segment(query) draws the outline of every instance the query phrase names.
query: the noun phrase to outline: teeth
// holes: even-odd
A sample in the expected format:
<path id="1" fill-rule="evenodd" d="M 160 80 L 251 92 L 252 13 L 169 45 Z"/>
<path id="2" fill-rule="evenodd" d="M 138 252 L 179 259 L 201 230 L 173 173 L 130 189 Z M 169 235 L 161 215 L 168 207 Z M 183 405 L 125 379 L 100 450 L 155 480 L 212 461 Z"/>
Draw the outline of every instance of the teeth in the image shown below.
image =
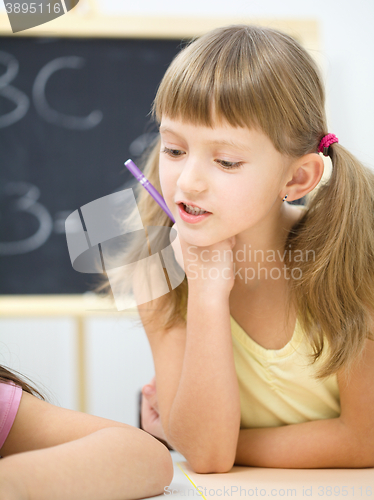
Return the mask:
<path id="1" fill-rule="evenodd" d="M 184 204 L 185 210 L 186 212 L 191 214 L 194 215 L 198 215 L 203 214 L 208 212 L 202 209 L 198 209 L 195 207 L 189 206 L 191 205 Z"/>

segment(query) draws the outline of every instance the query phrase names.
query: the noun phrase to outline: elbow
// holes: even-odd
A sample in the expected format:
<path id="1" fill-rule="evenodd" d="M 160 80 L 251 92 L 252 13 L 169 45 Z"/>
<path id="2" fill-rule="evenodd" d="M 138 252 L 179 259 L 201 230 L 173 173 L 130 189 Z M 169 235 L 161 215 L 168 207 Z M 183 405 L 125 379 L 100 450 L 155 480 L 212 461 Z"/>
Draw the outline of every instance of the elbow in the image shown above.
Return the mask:
<path id="1" fill-rule="evenodd" d="M 187 456 L 185 457 L 189 463 L 194 472 L 200 474 L 227 473 L 233 468 L 235 459 L 227 456 L 223 457 L 215 456 L 216 457 L 199 456 L 201 457 L 195 456 L 191 457 Z"/>
<path id="2" fill-rule="evenodd" d="M 170 452 L 167 447 L 163 443 L 157 442 L 158 449 L 159 447 L 157 458 L 159 470 L 159 476 L 158 478 L 161 482 L 163 487 L 170 484 L 173 478 L 174 472 L 174 467 L 172 458 Z"/>
<path id="3" fill-rule="evenodd" d="M 173 439 L 167 439 L 175 451 L 179 452 L 187 461 L 194 472 L 200 474 L 225 473 L 229 472 L 233 468 L 235 460 L 236 453 L 226 453 L 225 455 L 221 454 L 215 450 L 214 451 L 210 450 L 208 453 L 204 453 L 195 446 L 192 449 L 175 442 Z"/>
<path id="4" fill-rule="evenodd" d="M 160 443 L 164 448 L 161 454 L 160 451 L 157 460 L 157 466 L 155 466 L 154 460 L 149 470 L 153 470 L 153 473 L 148 475 L 147 480 L 147 487 L 151 491 L 147 491 L 145 496 L 152 496 L 165 494 L 165 491 L 172 481 L 174 473 L 173 461 L 169 451 L 165 446 Z"/>
<path id="5" fill-rule="evenodd" d="M 190 462 L 189 463 L 194 472 L 200 474 L 210 474 L 217 473 L 221 474 L 225 473 L 230 472 L 234 464 L 233 462 L 212 462 L 204 461 Z"/>
<path id="6" fill-rule="evenodd" d="M 158 458 L 159 462 L 159 467 L 160 469 L 158 479 L 162 488 L 163 493 L 165 485 L 169 485 L 173 479 L 174 473 L 174 466 L 172 458 L 169 450 L 164 444 L 160 443 L 161 447 L 159 447 L 160 449 Z"/>
<path id="7" fill-rule="evenodd" d="M 200 474 L 227 473 L 233 468 L 236 456 L 237 440 L 237 436 L 232 438 L 228 435 L 209 437 L 204 440 L 195 436 L 191 437 L 186 431 L 177 432 L 175 427 L 171 433 L 170 422 L 167 434 L 167 440 L 175 450 L 182 454 L 187 461 L 194 472 Z"/>
<path id="8" fill-rule="evenodd" d="M 353 463 L 353 467 L 358 468 L 374 468 L 374 432 L 370 429 L 366 429 L 359 433 L 355 432 L 350 440 L 352 447 L 350 455 L 350 459 Z"/>
<path id="9" fill-rule="evenodd" d="M 203 453 L 195 447 L 186 449 L 186 446 L 180 445 L 172 440 L 168 440 L 171 444 L 171 446 L 185 458 L 194 472 L 200 474 L 225 473 L 229 472 L 233 468 L 235 460 L 235 454 L 229 453 L 222 456 L 215 450 L 216 452 Z"/>
<path id="10" fill-rule="evenodd" d="M 357 455 L 360 457 L 358 467 L 361 468 L 374 468 L 374 446 L 372 446 L 368 449 L 366 454 L 362 454 L 362 450 L 361 448 L 361 453 Z"/>
<path id="11" fill-rule="evenodd" d="M 369 439 L 369 443 L 367 446 L 367 456 L 366 454 L 367 461 L 366 459 L 367 465 L 366 464 L 365 468 L 374 468 L 374 442 L 372 438 L 370 441 Z M 374 437 L 374 433 L 372 433 L 373 439 Z"/>
<path id="12" fill-rule="evenodd" d="M 355 468 L 374 468 L 374 444 L 371 439 L 368 439 L 368 435 L 369 434 L 365 433 L 359 436 L 354 436 L 347 440 L 351 445 L 348 449 L 347 458 L 348 463 L 348 467 Z"/>
<path id="13" fill-rule="evenodd" d="M 214 473 L 218 474 L 222 474 L 230 472 L 232 468 L 232 464 L 231 466 L 227 466 L 223 465 L 223 466 L 218 465 L 206 466 L 206 464 L 202 464 L 202 466 L 192 467 L 192 468 L 195 473 L 202 474 L 214 474 Z"/>
<path id="14" fill-rule="evenodd" d="M 166 489 L 172 481 L 174 473 L 174 467 L 171 455 L 167 447 L 154 437 L 142 431 L 145 434 L 144 439 L 145 443 L 139 456 L 143 465 L 144 470 L 148 470 L 146 485 L 146 490 L 143 491 L 144 497 L 165 494 Z M 144 455 L 146 449 L 146 454 Z"/>
<path id="15" fill-rule="evenodd" d="M 374 468 L 374 463 L 373 452 L 370 457 L 369 457 L 362 455 L 358 456 L 354 462 L 352 463 L 351 467 L 356 468 Z"/>

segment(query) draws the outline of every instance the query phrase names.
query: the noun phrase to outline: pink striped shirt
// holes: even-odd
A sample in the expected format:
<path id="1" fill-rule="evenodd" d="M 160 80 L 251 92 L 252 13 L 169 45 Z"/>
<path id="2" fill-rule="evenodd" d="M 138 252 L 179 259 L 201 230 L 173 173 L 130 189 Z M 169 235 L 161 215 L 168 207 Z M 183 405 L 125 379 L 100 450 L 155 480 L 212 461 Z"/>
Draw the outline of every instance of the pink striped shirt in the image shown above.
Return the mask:
<path id="1" fill-rule="evenodd" d="M 0 381 L 0 451 L 10 431 L 16 417 L 22 394 L 22 388 L 12 382 L 4 382 Z"/>

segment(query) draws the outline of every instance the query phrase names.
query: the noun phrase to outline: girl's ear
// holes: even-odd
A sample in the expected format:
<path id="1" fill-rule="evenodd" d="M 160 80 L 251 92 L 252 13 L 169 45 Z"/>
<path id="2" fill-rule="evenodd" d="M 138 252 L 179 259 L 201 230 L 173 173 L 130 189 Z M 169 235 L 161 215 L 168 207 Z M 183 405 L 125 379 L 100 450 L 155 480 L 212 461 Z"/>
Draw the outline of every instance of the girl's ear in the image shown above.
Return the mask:
<path id="1" fill-rule="evenodd" d="M 294 162 L 293 162 L 289 168 L 287 178 L 291 178 L 280 193 L 282 198 L 287 194 L 287 201 L 290 201 L 300 199 L 308 193 L 311 192 L 320 181 L 324 172 L 324 163 L 322 157 L 316 153 L 310 153 L 299 158 Z"/>

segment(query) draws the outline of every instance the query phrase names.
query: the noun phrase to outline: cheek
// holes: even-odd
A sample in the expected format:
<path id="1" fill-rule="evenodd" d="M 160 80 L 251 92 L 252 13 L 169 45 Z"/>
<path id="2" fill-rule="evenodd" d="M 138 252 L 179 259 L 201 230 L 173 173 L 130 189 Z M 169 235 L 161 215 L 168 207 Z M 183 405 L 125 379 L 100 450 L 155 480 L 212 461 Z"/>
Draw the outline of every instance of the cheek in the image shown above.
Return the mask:
<path id="1" fill-rule="evenodd" d="M 246 208 L 254 207 L 261 200 L 261 182 L 253 176 L 249 176 L 245 178 L 229 180 L 225 179 L 224 188 L 221 192 L 221 196 L 222 204 L 232 208 L 232 210 L 237 211 Z"/>
<path id="2" fill-rule="evenodd" d="M 232 225 L 232 227 L 240 226 L 250 224 L 253 222 L 256 217 L 256 211 L 258 215 L 259 201 L 256 196 L 251 194 L 249 190 L 246 192 L 237 192 L 236 196 L 232 196 L 231 202 L 227 202 L 226 206 L 230 206 L 231 210 L 227 212 L 227 220 L 229 225 Z"/>
<path id="3" fill-rule="evenodd" d="M 222 203 L 231 209 L 227 213 L 227 219 L 229 223 L 235 225 L 245 223 L 252 224 L 261 219 L 269 210 L 275 201 L 278 192 L 273 178 L 268 180 L 254 176 L 251 176 L 241 182 L 234 185 L 228 185 Z"/>
<path id="4" fill-rule="evenodd" d="M 159 176 L 162 193 L 161 193 L 167 203 L 173 200 L 176 186 L 177 178 L 177 171 L 165 166 L 160 159 L 159 168 Z"/>
<path id="5" fill-rule="evenodd" d="M 163 196 L 165 197 L 165 196 L 169 189 L 170 180 L 170 176 L 160 160 L 159 165 L 159 178 Z"/>

